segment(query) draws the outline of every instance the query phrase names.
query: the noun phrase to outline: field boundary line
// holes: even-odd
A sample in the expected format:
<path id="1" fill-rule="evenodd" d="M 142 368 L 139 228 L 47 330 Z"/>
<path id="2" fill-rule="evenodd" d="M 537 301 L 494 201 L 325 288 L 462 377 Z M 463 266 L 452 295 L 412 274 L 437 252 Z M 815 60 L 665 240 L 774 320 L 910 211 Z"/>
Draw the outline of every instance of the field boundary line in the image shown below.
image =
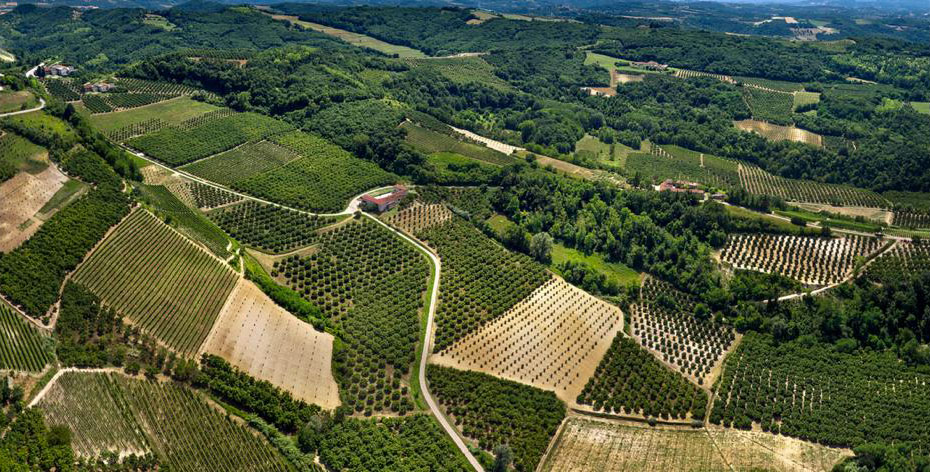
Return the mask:
<path id="1" fill-rule="evenodd" d="M 237 272 L 238 277 L 234 286 L 218 314 L 216 319 L 212 325 L 210 330 L 207 335 L 201 343 L 196 352 L 195 360 L 200 358 L 205 353 L 205 349 L 215 334 L 230 304 L 241 289 L 242 283 L 247 280 L 242 273 Z"/>
<path id="2" fill-rule="evenodd" d="M 42 399 L 57 381 L 61 375 L 67 372 L 92 373 L 117 373 L 122 374 L 122 369 L 114 367 L 104 368 L 94 368 L 86 369 L 71 367 L 66 367 L 58 370 L 52 378 L 33 398 L 27 406 L 27 408 L 32 408 Z"/>
<path id="3" fill-rule="evenodd" d="M 561 442 L 565 427 L 571 417 L 567 415 L 560 424 L 552 439 L 549 443 L 534 472 L 541 472 L 545 470 L 545 466 L 549 461 L 552 453 Z"/>
<path id="4" fill-rule="evenodd" d="M 731 471 L 736 472 L 736 470 L 730 463 L 722 452 L 714 437 L 706 427 L 702 428 L 714 446 L 714 448 L 721 459 L 727 466 Z"/>

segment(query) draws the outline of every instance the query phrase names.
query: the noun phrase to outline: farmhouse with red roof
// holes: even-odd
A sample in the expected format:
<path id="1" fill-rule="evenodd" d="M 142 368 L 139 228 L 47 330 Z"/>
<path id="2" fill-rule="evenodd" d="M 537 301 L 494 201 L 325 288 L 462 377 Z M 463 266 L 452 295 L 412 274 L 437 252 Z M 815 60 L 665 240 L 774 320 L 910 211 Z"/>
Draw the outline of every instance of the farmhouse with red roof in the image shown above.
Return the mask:
<path id="1" fill-rule="evenodd" d="M 372 210 L 377 209 L 378 212 L 383 212 L 392 208 L 398 204 L 407 194 L 407 188 L 401 185 L 395 185 L 391 193 L 377 197 L 369 195 L 364 195 L 362 198 L 362 202 L 363 208 Z"/>

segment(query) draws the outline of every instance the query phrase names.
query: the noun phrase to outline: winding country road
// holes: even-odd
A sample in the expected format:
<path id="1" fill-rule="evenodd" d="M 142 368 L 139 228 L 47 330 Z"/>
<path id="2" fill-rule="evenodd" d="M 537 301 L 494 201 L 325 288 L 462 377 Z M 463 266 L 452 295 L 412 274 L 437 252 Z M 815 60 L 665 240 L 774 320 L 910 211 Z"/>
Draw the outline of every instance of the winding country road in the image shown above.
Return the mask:
<path id="1" fill-rule="evenodd" d="M 376 217 L 366 213 L 362 214 L 413 245 L 427 257 L 433 266 L 433 287 L 427 312 L 427 321 L 418 368 L 419 374 L 419 386 L 425 400 L 432 414 L 473 468 L 479 472 L 484 472 L 483 468 L 468 448 L 464 441 L 440 409 L 431 394 L 426 379 L 427 362 L 432 346 L 434 327 L 434 321 L 440 285 L 441 261 L 435 253 L 422 243 L 395 229 Z M 290 207 L 231 190 L 209 181 L 180 170 L 169 167 L 141 153 L 122 146 L 126 150 L 136 156 L 162 168 L 178 174 L 190 180 L 228 192 L 232 193 L 246 199 L 310 215 L 325 216 L 347 215 L 355 213 L 358 209 L 361 197 L 366 194 L 389 187 L 383 187 L 369 190 L 354 197 L 343 211 L 336 213 L 314 213 Z"/>
<path id="2" fill-rule="evenodd" d="M 17 115 L 29 113 L 41 110 L 46 106 L 46 102 L 43 98 L 39 97 L 40 105 L 31 109 L 21 110 L 10 112 L 4 113 L 0 113 L 0 118 Z"/>

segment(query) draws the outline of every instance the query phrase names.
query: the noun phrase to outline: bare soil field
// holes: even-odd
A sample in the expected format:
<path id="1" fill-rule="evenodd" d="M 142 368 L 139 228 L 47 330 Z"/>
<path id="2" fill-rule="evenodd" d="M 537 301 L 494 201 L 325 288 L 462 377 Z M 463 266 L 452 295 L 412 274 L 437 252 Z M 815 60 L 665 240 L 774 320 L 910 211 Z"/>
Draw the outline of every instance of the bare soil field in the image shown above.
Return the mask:
<path id="1" fill-rule="evenodd" d="M 623 315 L 619 308 L 590 295 L 557 277 L 553 277 L 500 317 L 468 335 L 437 355 L 430 357 L 433 363 L 458 369 L 478 371 L 552 391 L 566 403 L 572 405 L 608 349 L 617 332 L 623 328 Z"/>
<path id="2" fill-rule="evenodd" d="M 150 165 L 140 169 L 144 183 L 150 185 L 163 185 L 174 176 L 174 172 L 157 165 Z"/>
<path id="3" fill-rule="evenodd" d="M 639 82 L 644 81 L 645 75 L 635 74 L 630 74 L 620 73 L 615 70 L 611 70 L 611 82 L 614 87 L 618 84 L 623 84 L 635 82 Z"/>
<path id="4" fill-rule="evenodd" d="M 43 207 L 69 179 L 53 165 L 49 165 L 46 169 L 35 175 L 24 172 L 20 172 L 12 178 L 0 184 L 0 252 L 8 252 L 13 250 L 34 234 L 42 224 L 42 220 L 35 218 L 36 213 Z"/>
<path id="5" fill-rule="evenodd" d="M 827 471 L 842 458 L 851 455 L 849 450 L 831 448 L 768 433 L 733 430 L 678 429 L 649 427 L 628 423 L 611 422 L 570 416 L 564 423 L 560 432 L 555 437 L 548 453 L 538 470 L 542 472 L 558 471 L 563 472 L 664 471 L 757 471 L 800 472 Z"/>
<path id="6" fill-rule="evenodd" d="M 757 120 L 748 120 L 734 121 L 735 126 L 744 131 L 755 132 L 771 140 L 787 140 L 805 143 L 819 147 L 823 147 L 823 138 L 818 134 L 792 126 L 783 126 L 769 123 Z"/>
<path id="7" fill-rule="evenodd" d="M 333 335 L 316 331 L 310 324 L 304 322 L 277 305 L 251 282 L 241 279 L 201 350 L 222 357 L 248 374 L 271 383 L 291 393 L 294 397 L 327 409 L 335 409 L 340 403 L 337 386 L 332 373 L 332 357 Z"/>

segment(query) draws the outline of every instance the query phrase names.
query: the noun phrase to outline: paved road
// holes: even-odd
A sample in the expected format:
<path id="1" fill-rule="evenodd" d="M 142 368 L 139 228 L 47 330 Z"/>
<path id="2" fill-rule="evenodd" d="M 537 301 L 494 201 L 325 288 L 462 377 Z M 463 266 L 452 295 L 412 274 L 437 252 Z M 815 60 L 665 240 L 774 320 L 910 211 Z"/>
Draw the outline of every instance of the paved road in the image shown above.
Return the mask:
<path id="1" fill-rule="evenodd" d="M 440 282 L 441 261 L 437 255 L 422 243 L 391 227 L 379 219 L 369 214 L 364 214 L 400 237 L 421 249 L 429 258 L 434 267 L 434 277 L 427 318 L 427 323 L 419 365 L 419 386 L 429 408 L 440 424 L 476 471 L 483 472 L 483 468 L 470 451 L 458 433 L 438 407 L 429 390 L 426 378 L 427 361 L 432 348 L 434 318 L 437 305 Z"/>
<path id="2" fill-rule="evenodd" d="M 428 357 L 432 349 L 433 328 L 440 284 L 441 261 L 430 249 L 418 241 L 395 229 L 374 216 L 364 213 L 364 215 L 415 246 L 427 255 L 434 267 L 433 289 L 429 303 L 427 322 L 419 366 L 419 377 L 420 389 L 431 412 L 461 452 L 476 471 L 483 472 L 483 468 L 477 460 L 471 453 L 464 441 L 439 408 L 429 390 L 426 380 L 426 369 Z M 126 150 L 143 159 L 153 164 L 179 174 L 193 181 L 235 194 L 243 198 L 310 215 L 328 216 L 354 214 L 358 209 L 361 196 L 374 191 L 388 187 L 369 190 L 353 198 L 345 209 L 338 213 L 314 213 L 290 207 L 231 190 L 183 171 L 166 166 L 147 156 L 123 146 Z"/>

